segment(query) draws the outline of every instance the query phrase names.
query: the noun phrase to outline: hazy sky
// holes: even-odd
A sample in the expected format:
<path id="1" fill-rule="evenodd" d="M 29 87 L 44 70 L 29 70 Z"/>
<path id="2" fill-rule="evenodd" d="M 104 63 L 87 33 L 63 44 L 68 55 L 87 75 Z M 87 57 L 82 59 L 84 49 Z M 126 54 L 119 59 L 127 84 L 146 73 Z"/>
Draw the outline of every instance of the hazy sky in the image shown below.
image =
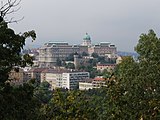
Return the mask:
<path id="1" fill-rule="evenodd" d="M 125 51 L 134 51 L 134 47 L 137 43 L 141 33 L 147 33 L 149 29 L 153 29 L 158 35 L 160 32 L 160 0 L 22 0 L 21 5 L 20 3 L 21 8 L 18 12 L 12 15 L 17 19 L 24 16 L 23 20 L 17 24 L 16 23 L 9 25 L 15 29 L 17 33 L 26 31 L 34 29 L 37 34 L 37 38 L 35 42 L 31 43 L 30 40 L 26 43 L 28 47 L 36 44 L 41 45 L 46 42 L 51 41 L 65 41 L 71 44 L 80 44 L 86 32 L 90 35 L 92 39 L 92 43 L 97 43 L 101 41 L 105 42 L 111 42 L 117 46 L 118 50 Z"/>

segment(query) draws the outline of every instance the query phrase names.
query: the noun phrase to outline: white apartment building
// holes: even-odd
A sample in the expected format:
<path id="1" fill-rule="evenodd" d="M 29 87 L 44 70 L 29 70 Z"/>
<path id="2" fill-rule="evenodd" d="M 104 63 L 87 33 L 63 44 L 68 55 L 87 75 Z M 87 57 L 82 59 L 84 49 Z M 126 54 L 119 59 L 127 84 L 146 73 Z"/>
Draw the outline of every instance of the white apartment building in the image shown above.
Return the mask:
<path id="1" fill-rule="evenodd" d="M 89 72 L 72 72 L 70 73 L 64 73 L 62 74 L 63 78 L 62 81 L 62 88 L 72 89 L 70 90 L 74 89 L 77 89 L 79 85 L 79 82 L 83 82 L 87 79 L 89 79 Z"/>
<path id="2" fill-rule="evenodd" d="M 79 82 L 79 90 L 86 90 L 93 89 L 93 84 L 92 83 L 84 82 Z"/>
<path id="3" fill-rule="evenodd" d="M 106 80 L 104 78 L 100 77 L 95 77 L 97 78 L 92 79 L 92 81 L 84 82 L 79 82 L 79 90 L 87 90 L 95 88 L 106 87 L 107 85 L 106 84 Z"/>
<path id="4" fill-rule="evenodd" d="M 41 74 L 41 82 L 46 81 L 51 85 L 51 89 L 60 88 L 62 88 L 62 82 L 63 76 L 61 75 L 65 72 L 70 72 L 68 70 L 64 70 L 58 69 L 60 70 L 50 69 L 46 69 L 48 70 L 44 70 Z"/>

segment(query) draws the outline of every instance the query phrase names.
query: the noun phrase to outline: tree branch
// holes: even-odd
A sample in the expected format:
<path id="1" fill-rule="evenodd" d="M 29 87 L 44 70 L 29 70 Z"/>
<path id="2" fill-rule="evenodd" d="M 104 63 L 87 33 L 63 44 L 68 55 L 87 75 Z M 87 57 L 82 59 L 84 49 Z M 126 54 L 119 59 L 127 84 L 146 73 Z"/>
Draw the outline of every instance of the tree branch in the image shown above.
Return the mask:
<path id="1" fill-rule="evenodd" d="M 16 7 L 20 4 L 21 0 L 7 0 L 5 4 L 3 6 L 3 0 L 1 3 L 0 13 L 0 17 L 4 19 L 8 14 L 11 14 L 16 12 L 22 7 L 18 7 L 18 8 Z M 12 21 L 10 21 L 14 19 L 12 17 L 11 20 L 8 22 L 6 23 L 11 23 Z M 12 22 L 17 22 L 21 20 L 20 18 L 20 20 L 16 20 Z"/>

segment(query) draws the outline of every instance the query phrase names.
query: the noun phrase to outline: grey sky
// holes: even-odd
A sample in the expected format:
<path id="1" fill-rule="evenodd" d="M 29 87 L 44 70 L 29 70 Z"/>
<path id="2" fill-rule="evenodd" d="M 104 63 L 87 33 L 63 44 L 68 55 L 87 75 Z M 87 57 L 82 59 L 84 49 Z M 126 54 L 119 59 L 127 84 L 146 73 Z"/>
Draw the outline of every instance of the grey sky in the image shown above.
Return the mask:
<path id="1" fill-rule="evenodd" d="M 153 29 L 158 35 L 160 30 L 160 0 L 22 0 L 21 4 L 21 8 L 18 12 L 14 14 L 15 18 L 25 17 L 23 21 L 16 24 L 9 25 L 18 32 L 16 33 L 34 29 L 37 34 L 37 38 L 35 42 L 31 43 L 32 42 L 27 42 L 27 46 L 36 44 L 41 45 L 46 42 L 51 41 L 65 41 L 71 44 L 80 44 L 85 33 L 87 32 L 91 35 L 92 39 L 92 43 L 97 43 L 101 41 L 111 42 L 117 46 L 118 50 L 125 51 L 134 51 L 134 47 L 137 43 L 141 33 L 147 33 L 149 29 Z"/>

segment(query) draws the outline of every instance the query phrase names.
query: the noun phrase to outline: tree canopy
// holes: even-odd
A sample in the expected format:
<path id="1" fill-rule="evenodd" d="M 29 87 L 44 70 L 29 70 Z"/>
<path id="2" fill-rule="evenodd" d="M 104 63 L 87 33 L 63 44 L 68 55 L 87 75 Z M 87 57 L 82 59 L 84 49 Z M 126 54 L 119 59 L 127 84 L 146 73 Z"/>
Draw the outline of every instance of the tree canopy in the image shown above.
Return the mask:
<path id="1" fill-rule="evenodd" d="M 22 67 L 26 66 L 27 62 L 28 64 L 32 64 L 32 58 L 27 54 L 26 53 L 23 57 L 21 54 L 21 50 L 22 50 L 25 43 L 26 38 L 31 37 L 32 37 L 33 41 L 36 37 L 36 35 L 34 31 L 24 32 L 26 33 L 20 34 L 16 34 L 13 29 L 12 29 L 8 27 L 8 23 L 3 20 L 0 23 L 0 55 L 1 53 L 0 62 L 0 82 L 3 83 L 8 79 L 8 74 L 10 71 L 14 66 L 19 67 L 21 66 Z"/>
<path id="2" fill-rule="evenodd" d="M 46 81 L 38 86 L 36 85 L 34 80 L 32 80 L 22 86 L 11 86 L 4 81 L 8 80 L 8 72 L 15 67 L 23 67 L 27 64 L 32 64 L 32 58 L 27 54 L 22 57 L 21 52 L 25 43 L 26 38 L 30 37 L 34 40 L 36 36 L 35 32 L 33 31 L 26 32 L 22 34 L 16 34 L 13 29 L 8 27 L 9 22 L 4 21 L 4 17 L 9 10 L 10 12 L 10 5 L 14 5 L 15 1 L 9 0 L 0 10 L 1 14 L 0 19 L 0 52 L 1 56 L 0 59 L 0 90 L 0 119 L 5 120 L 20 120 L 24 119 L 29 120 L 35 119 L 40 120 L 48 120 L 52 119 L 61 120 L 126 120 L 136 120 L 134 119 L 143 120 L 156 120 L 160 119 L 160 51 L 160 38 L 158 38 L 153 30 L 149 30 L 148 34 L 142 34 L 139 39 L 139 41 L 135 49 L 139 56 L 138 61 L 134 61 L 132 57 L 125 57 L 121 63 L 117 67 L 115 73 L 110 74 L 106 72 L 103 76 L 107 79 L 106 86 L 98 89 L 91 89 L 87 91 L 72 90 L 57 89 L 53 91 L 49 90 L 49 85 Z M 88 66 L 85 68 L 92 72 L 92 76 L 96 74 L 92 66 Z M 93 58 L 98 58 L 97 54 L 92 54 Z M 71 59 L 73 59 L 73 55 L 71 55 Z M 109 78 L 115 78 L 113 80 Z"/>

